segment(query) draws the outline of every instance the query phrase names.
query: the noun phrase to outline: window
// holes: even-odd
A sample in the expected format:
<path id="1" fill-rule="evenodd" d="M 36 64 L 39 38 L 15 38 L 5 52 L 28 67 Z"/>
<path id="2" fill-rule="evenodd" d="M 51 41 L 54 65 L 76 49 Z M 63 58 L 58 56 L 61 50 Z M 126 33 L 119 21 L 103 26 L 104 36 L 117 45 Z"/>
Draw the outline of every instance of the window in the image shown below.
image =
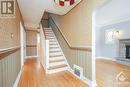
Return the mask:
<path id="1" fill-rule="evenodd" d="M 108 44 L 113 44 L 114 42 L 114 35 L 113 37 L 114 33 L 114 29 L 108 29 L 110 30 L 105 30 L 105 43 Z"/>

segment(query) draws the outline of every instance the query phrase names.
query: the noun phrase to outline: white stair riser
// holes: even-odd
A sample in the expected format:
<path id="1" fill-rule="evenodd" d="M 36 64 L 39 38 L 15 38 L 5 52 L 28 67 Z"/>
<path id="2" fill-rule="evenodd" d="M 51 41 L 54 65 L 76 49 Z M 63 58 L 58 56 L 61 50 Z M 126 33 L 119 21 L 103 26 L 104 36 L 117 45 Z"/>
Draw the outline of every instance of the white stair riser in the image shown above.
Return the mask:
<path id="1" fill-rule="evenodd" d="M 52 48 L 48 50 L 52 51 L 59 51 L 61 49 L 59 48 Z"/>
<path id="2" fill-rule="evenodd" d="M 45 37 L 48 39 L 55 39 L 55 37 Z"/>
<path id="3" fill-rule="evenodd" d="M 62 56 L 58 56 L 60 57 L 50 57 L 50 59 L 61 59 L 65 57 Z"/>
<path id="4" fill-rule="evenodd" d="M 61 49 L 59 48 L 49 48 L 50 51 L 59 51 Z"/>
<path id="5" fill-rule="evenodd" d="M 53 30 L 50 28 L 44 28 L 44 30 Z"/>
<path id="6" fill-rule="evenodd" d="M 59 62 L 49 63 L 49 67 L 57 66 L 62 65 L 67 63 L 64 61 L 61 62 Z"/>
<path id="7" fill-rule="evenodd" d="M 54 74 L 55 73 L 64 71 L 69 70 L 69 67 L 62 67 L 64 68 L 60 68 L 51 70 L 47 70 L 47 73 L 50 74 Z"/>
<path id="8" fill-rule="evenodd" d="M 60 46 L 57 44 L 52 44 L 50 43 L 51 48 L 52 46 L 55 47 Z"/>
<path id="9" fill-rule="evenodd" d="M 54 34 L 52 33 L 45 33 L 46 36 L 54 36 Z"/>
<path id="10" fill-rule="evenodd" d="M 57 45 L 50 45 L 50 47 L 60 47 Z"/>
<path id="11" fill-rule="evenodd" d="M 49 44 L 57 44 L 57 42 L 49 42 Z"/>
<path id="12" fill-rule="evenodd" d="M 52 57 L 63 56 L 63 54 L 61 53 L 57 54 L 49 54 L 51 58 Z"/>
<path id="13" fill-rule="evenodd" d="M 45 32 L 45 34 L 53 34 L 53 32 Z"/>
<path id="14" fill-rule="evenodd" d="M 53 38 L 49 39 L 51 38 L 47 39 L 51 41 L 56 41 L 55 37 L 53 40 Z"/>
<path id="15" fill-rule="evenodd" d="M 48 39 L 46 40 L 52 41 L 56 41 L 56 39 Z"/>
<path id="16" fill-rule="evenodd" d="M 53 53 L 49 53 L 50 56 L 60 55 L 64 55 L 60 52 L 57 52 Z"/>
<path id="17" fill-rule="evenodd" d="M 48 60 L 52 61 L 55 61 L 65 59 L 62 57 L 58 57 L 56 58 L 51 58 Z"/>
<path id="18" fill-rule="evenodd" d="M 54 31 L 52 30 L 43 30 L 46 31 Z"/>
<path id="19" fill-rule="evenodd" d="M 46 32 L 54 32 L 51 30 L 43 30 Z"/>
<path id="20" fill-rule="evenodd" d="M 45 33 L 47 37 L 48 36 L 54 36 L 54 33 Z"/>
<path id="21" fill-rule="evenodd" d="M 49 41 L 56 41 L 56 39 L 49 39 Z"/>

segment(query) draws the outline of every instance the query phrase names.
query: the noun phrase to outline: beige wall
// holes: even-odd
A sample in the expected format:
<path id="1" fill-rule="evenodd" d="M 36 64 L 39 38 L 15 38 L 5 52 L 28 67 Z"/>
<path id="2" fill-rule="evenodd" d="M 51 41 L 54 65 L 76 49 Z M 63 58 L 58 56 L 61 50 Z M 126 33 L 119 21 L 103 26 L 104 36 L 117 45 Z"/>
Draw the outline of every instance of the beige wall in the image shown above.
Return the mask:
<path id="1" fill-rule="evenodd" d="M 37 31 L 31 30 L 26 30 L 26 41 L 27 49 L 26 53 L 27 51 L 26 55 L 29 56 L 37 56 Z"/>
<path id="2" fill-rule="evenodd" d="M 50 27 L 49 26 L 49 25 L 48 21 L 49 17 L 48 13 L 45 12 L 42 18 L 42 26 L 46 28 Z"/>
<path id="3" fill-rule="evenodd" d="M 16 2 L 16 7 L 15 11 L 16 9 L 16 14 L 15 18 L 0 18 L 0 50 L 3 49 L 19 46 L 20 46 L 20 20 L 23 23 L 21 14 L 20 13 L 17 3 Z M 19 72 L 20 72 L 21 66 L 20 50 L 20 49 L 17 50 L 9 53 L 7 52 L 4 53 L 4 57 L 1 56 L 2 54 L 0 53 L 0 87 L 13 87 L 15 81 L 17 77 Z M 12 33 L 14 37 L 12 39 L 11 37 L 11 33 Z"/>
<path id="4" fill-rule="evenodd" d="M 96 6 L 100 4 L 100 3 L 104 1 L 105 0 L 83 0 L 81 3 L 67 14 L 65 16 L 51 15 L 55 22 L 59 27 L 66 38 L 72 47 L 73 46 L 84 47 L 91 46 L 92 44 L 92 13 L 95 7 Z"/>
<path id="5" fill-rule="evenodd" d="M 15 18 L 6 18 L 8 19 L 4 18 L 0 18 L 0 49 L 3 48 L 7 48 L 17 46 L 21 45 L 20 44 L 20 28 L 19 30 L 20 26 L 20 21 L 22 21 L 22 17 L 19 10 L 18 6 L 16 4 L 16 14 Z M 11 32 L 14 36 L 12 39 L 11 36 Z"/>
<path id="6" fill-rule="evenodd" d="M 63 35 L 66 39 L 70 45 L 70 46 L 75 47 L 91 47 L 92 45 L 92 14 L 96 8 L 96 6 L 97 6 L 104 2 L 106 0 L 82 0 L 82 2 L 77 6 L 73 9 L 67 14 L 63 16 L 60 16 L 52 14 L 50 15 L 56 24 L 59 28 Z M 68 62 L 72 69 L 74 64 L 75 64 L 81 67 L 83 67 L 84 72 L 84 76 L 88 79 L 93 81 L 97 80 L 95 78 L 94 63 L 91 62 L 94 62 L 92 56 L 92 52 L 88 51 L 73 49 L 68 46 L 60 34 L 61 33 L 56 33 L 58 32 L 57 28 L 53 22 L 49 21 L 51 26 L 52 26 L 55 33 L 56 34 L 62 49 L 66 57 Z"/>

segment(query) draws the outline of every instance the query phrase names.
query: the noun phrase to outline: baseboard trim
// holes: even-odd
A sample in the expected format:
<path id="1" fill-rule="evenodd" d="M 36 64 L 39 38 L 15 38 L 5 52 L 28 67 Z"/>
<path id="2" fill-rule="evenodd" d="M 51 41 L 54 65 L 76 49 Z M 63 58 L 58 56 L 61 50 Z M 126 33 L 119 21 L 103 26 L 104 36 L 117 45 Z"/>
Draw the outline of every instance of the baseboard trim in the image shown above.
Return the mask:
<path id="1" fill-rule="evenodd" d="M 69 67 L 65 67 L 65 68 L 56 69 L 52 70 L 47 70 L 47 74 L 53 74 L 58 73 L 69 70 Z"/>
<path id="2" fill-rule="evenodd" d="M 22 74 L 23 68 L 21 68 L 19 73 L 13 86 L 14 87 L 18 87 L 18 86 L 20 79 L 20 78 Z"/>
<path id="3" fill-rule="evenodd" d="M 115 58 L 103 57 L 96 57 L 96 59 L 102 59 L 107 60 L 116 61 L 116 59 Z"/>
<path id="4" fill-rule="evenodd" d="M 69 71 L 71 73 L 77 78 L 81 80 L 83 82 L 91 87 L 96 87 L 97 86 L 96 81 L 94 82 L 88 79 L 84 76 L 81 78 L 77 76 L 74 74 L 74 70 L 70 68 Z"/>

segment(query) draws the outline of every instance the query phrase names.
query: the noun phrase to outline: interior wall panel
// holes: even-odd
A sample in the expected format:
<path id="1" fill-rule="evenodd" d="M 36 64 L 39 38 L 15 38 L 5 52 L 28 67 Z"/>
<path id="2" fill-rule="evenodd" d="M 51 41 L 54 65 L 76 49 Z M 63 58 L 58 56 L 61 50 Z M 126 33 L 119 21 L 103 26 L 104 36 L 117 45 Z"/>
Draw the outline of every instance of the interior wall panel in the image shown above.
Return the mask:
<path id="1" fill-rule="evenodd" d="M 27 37 L 26 35 L 26 48 L 27 50 L 26 55 L 29 56 L 37 56 L 37 31 L 35 31 L 27 30 L 26 33 Z"/>

